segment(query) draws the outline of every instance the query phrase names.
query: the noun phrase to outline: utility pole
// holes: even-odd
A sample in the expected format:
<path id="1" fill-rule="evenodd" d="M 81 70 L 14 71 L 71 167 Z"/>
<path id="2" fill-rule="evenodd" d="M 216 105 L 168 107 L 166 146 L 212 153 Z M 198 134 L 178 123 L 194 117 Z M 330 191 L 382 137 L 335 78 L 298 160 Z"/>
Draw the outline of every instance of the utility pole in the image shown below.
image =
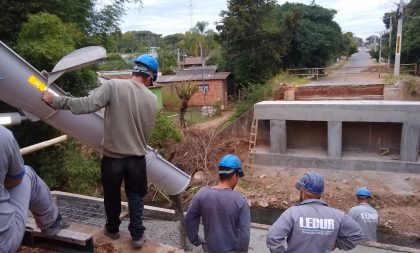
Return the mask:
<path id="1" fill-rule="evenodd" d="M 380 33 L 379 36 L 380 36 L 379 41 L 380 41 L 379 44 L 379 52 L 378 63 L 380 63 L 381 59 L 382 45 L 382 33 Z"/>
<path id="2" fill-rule="evenodd" d="M 399 76 L 400 72 L 400 65 L 401 53 L 402 35 L 403 15 L 403 4 L 404 6 L 403 0 L 400 0 L 399 9 L 397 14 L 398 24 L 396 40 L 395 63 L 394 61 L 394 76 Z"/>
<path id="3" fill-rule="evenodd" d="M 390 67 L 390 63 L 391 51 L 391 47 L 392 31 L 393 30 L 392 27 L 393 29 L 392 24 L 392 16 L 390 16 L 390 21 L 389 40 L 388 55 L 388 67 Z"/>
<path id="4" fill-rule="evenodd" d="M 181 49 L 177 48 L 177 63 L 179 69 L 180 67 L 180 50 Z"/>
<path id="5" fill-rule="evenodd" d="M 374 36 L 374 52 L 378 51 L 377 50 L 377 39 L 375 34 Z"/>
<path id="6" fill-rule="evenodd" d="M 201 62 L 202 68 L 202 87 L 203 91 L 204 105 L 205 117 L 209 116 L 208 115 L 208 112 L 206 104 L 206 98 L 207 88 L 205 84 L 204 83 L 204 68 L 205 62 L 204 64 L 203 49 L 203 43 L 202 34 L 199 35 L 201 36 L 200 49 Z"/>

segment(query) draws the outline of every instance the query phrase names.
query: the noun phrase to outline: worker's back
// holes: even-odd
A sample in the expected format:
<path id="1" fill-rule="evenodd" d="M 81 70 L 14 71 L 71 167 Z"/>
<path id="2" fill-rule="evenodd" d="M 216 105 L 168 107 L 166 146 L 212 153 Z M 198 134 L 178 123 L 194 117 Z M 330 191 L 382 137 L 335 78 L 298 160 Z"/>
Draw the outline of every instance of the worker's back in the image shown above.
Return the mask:
<path id="1" fill-rule="evenodd" d="M 104 154 L 111 157 L 120 157 L 132 155 L 140 156 L 145 155 L 147 143 L 151 135 L 154 125 L 154 120 L 157 114 L 157 98 L 144 84 L 138 84 L 131 80 L 112 80 L 103 85 L 110 85 L 111 93 L 109 104 L 106 108 L 104 123 Z"/>
<path id="2" fill-rule="evenodd" d="M 245 198 L 242 194 L 230 189 L 221 189 L 208 187 L 204 187 L 195 195 L 193 203 L 188 212 L 195 212 L 201 216 L 203 224 L 206 243 L 205 247 L 212 253 L 236 252 L 238 248 L 241 249 L 243 248 L 248 249 L 249 237 L 250 230 L 249 225 L 249 207 Z M 188 219 L 189 215 L 187 213 L 186 222 L 186 226 L 190 225 Z"/>
<path id="3" fill-rule="evenodd" d="M 343 249 L 352 249 L 363 237 L 360 226 L 349 217 L 342 212 L 334 208 L 330 207 L 324 202 L 318 199 L 309 199 L 303 201 L 298 205 L 287 209 L 273 225 L 270 229 L 267 238 L 267 245 L 270 249 L 278 247 L 277 238 L 287 238 L 287 246 L 286 252 L 292 252 L 299 253 L 303 252 L 320 253 L 331 252 L 336 246 Z M 280 249 L 276 251 L 271 252 L 284 252 Z M 279 248 L 286 248 L 281 246 Z"/>
<path id="4" fill-rule="evenodd" d="M 349 210 L 348 215 L 356 221 L 362 228 L 365 234 L 366 240 L 373 241 L 377 241 L 377 231 L 379 219 L 378 212 L 372 207 L 368 204 L 366 203 L 362 203 L 354 207 Z"/>

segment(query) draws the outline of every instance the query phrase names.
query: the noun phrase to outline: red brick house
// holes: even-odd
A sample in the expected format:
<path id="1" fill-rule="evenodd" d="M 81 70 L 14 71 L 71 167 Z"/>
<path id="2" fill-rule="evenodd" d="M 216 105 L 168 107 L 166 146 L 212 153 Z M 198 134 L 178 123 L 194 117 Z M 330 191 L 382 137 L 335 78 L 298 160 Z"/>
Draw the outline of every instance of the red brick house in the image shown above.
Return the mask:
<path id="1" fill-rule="evenodd" d="M 231 72 L 216 72 L 216 69 L 208 65 L 204 70 L 204 76 L 202 75 L 203 70 L 201 68 L 193 68 L 189 70 L 182 70 L 175 75 L 168 75 L 158 76 L 155 85 L 162 87 L 163 106 L 169 107 L 178 106 L 179 101 L 174 86 L 176 84 L 192 81 L 196 82 L 199 86 L 199 90 L 192 97 L 189 102 L 189 105 L 193 106 L 214 105 L 219 102 L 223 111 L 228 106 L 228 84 L 231 79 Z M 123 70 L 121 71 L 104 71 L 98 74 L 100 77 L 108 80 L 111 79 L 127 79 L 131 78 L 131 70 Z M 203 76 L 204 78 L 204 83 L 202 82 Z M 206 91 L 205 98 L 204 95 L 205 90 Z"/>
<path id="2" fill-rule="evenodd" d="M 192 81 L 196 82 L 199 86 L 199 90 L 192 97 L 189 102 L 189 105 L 194 106 L 213 105 L 220 103 L 222 109 L 227 108 L 228 102 L 228 83 L 231 76 L 231 72 L 215 72 L 213 73 L 204 73 L 204 83 L 203 80 L 203 75 L 197 73 L 177 75 L 171 75 L 159 76 L 156 82 L 163 86 L 162 92 L 163 94 L 163 103 L 167 106 L 173 106 L 173 102 L 177 101 L 177 96 L 174 84 L 177 84 Z"/>

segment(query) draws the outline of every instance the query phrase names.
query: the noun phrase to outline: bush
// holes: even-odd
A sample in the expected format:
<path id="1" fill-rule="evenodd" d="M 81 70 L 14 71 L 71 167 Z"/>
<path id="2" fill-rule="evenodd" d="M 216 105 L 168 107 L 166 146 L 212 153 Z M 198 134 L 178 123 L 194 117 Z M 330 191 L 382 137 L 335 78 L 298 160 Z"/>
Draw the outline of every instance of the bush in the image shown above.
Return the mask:
<path id="1" fill-rule="evenodd" d="M 156 120 L 154 129 L 152 133 L 152 135 L 149 142 L 152 147 L 160 149 L 163 148 L 169 143 L 172 142 L 180 143 L 182 139 L 182 134 L 178 126 L 170 119 L 161 112 L 160 112 Z"/>
<path id="2" fill-rule="evenodd" d="M 264 100 L 266 97 L 271 95 L 272 88 L 271 85 L 267 84 L 253 83 L 249 83 L 246 87 L 242 87 L 241 91 L 240 92 L 240 101 L 238 101 L 236 110 L 234 114 L 232 115 L 232 119 L 235 119 L 239 117 L 244 113 L 250 109 L 256 103 Z"/>
<path id="3" fill-rule="evenodd" d="M 51 189 L 69 192 L 96 196 L 95 192 L 100 184 L 100 159 L 99 155 L 83 148 L 81 144 L 74 140 L 72 139 L 44 151 L 40 157 L 42 157 L 42 164 L 38 170 L 40 175 L 49 186 Z"/>

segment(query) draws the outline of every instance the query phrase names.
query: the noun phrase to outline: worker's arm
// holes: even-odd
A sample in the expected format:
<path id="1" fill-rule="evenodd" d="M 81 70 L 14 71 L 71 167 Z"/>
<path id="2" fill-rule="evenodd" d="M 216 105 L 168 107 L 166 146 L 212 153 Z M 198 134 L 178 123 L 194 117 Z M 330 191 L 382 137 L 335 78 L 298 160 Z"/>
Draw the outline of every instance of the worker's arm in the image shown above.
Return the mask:
<path id="1" fill-rule="evenodd" d="M 200 222 L 201 215 L 200 210 L 200 205 L 198 197 L 198 192 L 195 197 L 194 197 L 185 217 L 185 228 L 187 235 L 187 236 L 190 241 L 194 246 L 198 246 L 205 243 L 203 239 L 199 237 L 198 233 Z"/>
<path id="2" fill-rule="evenodd" d="M 4 185 L 7 188 L 11 188 L 16 186 L 20 184 L 25 174 L 25 168 L 22 156 L 21 155 L 19 146 L 17 142 L 14 138 L 10 138 L 9 144 L 5 145 L 6 150 L 7 148 L 8 150 L 7 154 L 8 152 L 9 159 L 5 161 L 8 162 L 8 167 L 7 165 L 8 170 L 5 178 Z"/>
<path id="3" fill-rule="evenodd" d="M 348 215 L 344 215 L 343 219 L 340 226 L 336 243 L 337 248 L 338 248 L 345 251 L 350 250 L 357 246 L 363 239 L 364 241 L 365 236 L 360 225 L 349 216 Z"/>
<path id="4" fill-rule="evenodd" d="M 250 239 L 250 210 L 247 202 L 245 198 L 244 199 L 244 203 L 240 211 L 239 220 L 238 242 L 237 249 L 238 252 L 248 252 L 249 245 Z"/>
<path id="5" fill-rule="evenodd" d="M 272 226 L 269 230 L 267 235 L 266 242 L 267 246 L 270 250 L 271 253 L 282 253 L 286 252 L 287 245 L 286 240 L 293 228 L 293 222 L 292 215 L 290 209 L 287 209 L 277 220 Z"/>
<path id="6" fill-rule="evenodd" d="M 104 107 L 108 105 L 110 101 L 112 92 L 112 86 L 107 82 L 95 89 L 92 94 L 86 97 L 76 98 L 64 96 L 53 96 L 51 92 L 45 91 L 43 95 L 43 100 L 50 105 L 55 109 L 59 109 L 68 110 L 75 114 L 83 114 L 95 112 Z"/>

